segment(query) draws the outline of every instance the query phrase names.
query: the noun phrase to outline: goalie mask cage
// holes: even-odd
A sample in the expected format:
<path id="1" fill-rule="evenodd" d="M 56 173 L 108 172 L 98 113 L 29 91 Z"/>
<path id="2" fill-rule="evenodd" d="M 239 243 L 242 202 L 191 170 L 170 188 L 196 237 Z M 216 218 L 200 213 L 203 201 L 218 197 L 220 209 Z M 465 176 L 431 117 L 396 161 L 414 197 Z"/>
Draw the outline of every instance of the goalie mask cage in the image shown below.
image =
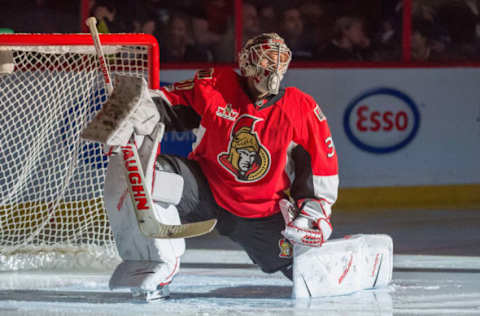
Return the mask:
<path id="1" fill-rule="evenodd" d="M 108 158 L 103 154 L 101 146 L 81 139 L 79 135 L 82 129 L 106 100 L 106 90 L 91 36 L 87 34 L 8 34 L 0 35 L 0 245 L 0 272 L 24 269 L 54 269 L 112 268 L 119 260 L 103 201 L 103 185 Z M 159 51 L 155 38 L 149 35 L 137 34 L 104 34 L 100 38 L 112 76 L 119 73 L 147 78 L 151 88 L 159 88 Z"/>

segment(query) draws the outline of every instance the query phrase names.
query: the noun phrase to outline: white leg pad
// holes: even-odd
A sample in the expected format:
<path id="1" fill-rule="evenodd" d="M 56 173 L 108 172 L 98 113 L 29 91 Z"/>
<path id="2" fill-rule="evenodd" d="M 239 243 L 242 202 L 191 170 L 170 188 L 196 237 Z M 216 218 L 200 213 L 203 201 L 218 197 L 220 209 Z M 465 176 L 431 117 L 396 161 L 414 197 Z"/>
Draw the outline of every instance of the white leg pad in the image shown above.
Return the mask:
<path id="1" fill-rule="evenodd" d="M 128 260 L 119 264 L 116 268 L 110 280 L 109 285 L 110 289 L 123 289 L 125 288 L 146 291 L 154 291 L 163 286 L 167 285 L 178 271 L 179 267 L 179 260 L 172 265 L 171 263 L 150 261 L 136 261 Z"/>
<path id="2" fill-rule="evenodd" d="M 119 156 L 112 156 L 108 166 L 104 190 L 104 200 L 111 227 L 114 235 L 118 251 L 123 260 L 141 260 L 164 261 L 173 262 L 184 253 L 185 247 L 184 239 L 158 239 L 148 238 L 143 235 L 139 229 L 136 217 L 133 208 L 131 200 L 128 195 L 125 175 L 122 158 Z M 177 210 L 175 206 L 162 203 L 154 202 L 154 209 L 155 215 L 159 221 L 168 224 L 180 224 L 180 219 Z"/>
<path id="3" fill-rule="evenodd" d="M 104 200 L 109 220 L 114 236 L 119 254 L 123 261 L 136 262 L 135 269 L 142 265 L 154 272 L 142 284 L 129 274 L 134 270 L 122 268 L 112 276 L 112 285 L 135 284 L 139 286 L 145 284 L 149 286 L 154 283 L 168 283 L 177 272 L 180 262 L 180 256 L 185 252 L 185 244 L 184 239 L 156 239 L 145 237 L 139 229 L 131 200 L 128 195 L 123 163 L 121 156 L 112 156 L 108 166 L 104 190 Z M 180 219 L 175 206 L 154 202 L 154 213 L 158 220 L 167 224 L 180 224 Z M 159 266 L 152 268 L 150 263 Z"/>
<path id="4" fill-rule="evenodd" d="M 361 290 L 375 288 L 388 285 L 392 278 L 393 264 L 393 243 L 391 237 L 387 235 L 368 235 L 360 234 L 341 239 L 335 239 L 325 242 L 320 248 L 314 248 L 295 245 L 294 252 L 292 298 L 320 297 L 349 294 Z"/>
<path id="5" fill-rule="evenodd" d="M 154 214 L 157 220 L 162 223 L 169 224 L 181 224 L 181 223 L 177 208 L 171 204 L 163 204 L 163 207 L 161 202 L 153 202 L 154 210 Z M 155 239 L 157 247 L 162 248 L 160 247 L 168 248 L 169 251 L 173 251 L 175 257 L 179 257 L 184 254 L 185 250 L 185 240 L 182 238 L 175 239 Z M 164 243 L 168 244 L 168 247 L 162 245 L 166 244 Z"/>

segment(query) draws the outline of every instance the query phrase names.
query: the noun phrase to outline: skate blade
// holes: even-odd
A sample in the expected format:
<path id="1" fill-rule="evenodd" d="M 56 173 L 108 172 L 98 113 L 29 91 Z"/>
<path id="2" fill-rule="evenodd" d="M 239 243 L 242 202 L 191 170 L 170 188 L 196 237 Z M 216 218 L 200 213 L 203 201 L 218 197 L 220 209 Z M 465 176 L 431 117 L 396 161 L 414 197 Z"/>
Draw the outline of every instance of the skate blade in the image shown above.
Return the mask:
<path id="1" fill-rule="evenodd" d="M 168 286 L 165 286 L 161 288 L 153 291 L 148 291 L 141 289 L 131 289 L 132 297 L 135 302 L 142 303 L 146 303 L 158 301 L 162 301 L 168 299 L 170 295 L 170 292 Z"/>

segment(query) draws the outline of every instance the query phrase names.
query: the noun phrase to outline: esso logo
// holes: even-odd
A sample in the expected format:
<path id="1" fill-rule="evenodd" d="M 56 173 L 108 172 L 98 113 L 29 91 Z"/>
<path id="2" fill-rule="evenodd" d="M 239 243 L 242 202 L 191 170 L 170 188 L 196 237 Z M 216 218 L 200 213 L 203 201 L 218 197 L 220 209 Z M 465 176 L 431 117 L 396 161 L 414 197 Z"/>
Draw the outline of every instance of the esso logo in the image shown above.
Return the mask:
<path id="1" fill-rule="evenodd" d="M 378 88 L 366 92 L 353 100 L 347 107 L 344 117 L 344 129 L 349 139 L 360 149 L 375 153 L 387 153 L 395 151 L 405 146 L 412 141 L 418 131 L 420 120 L 419 112 L 416 105 L 410 97 L 403 93 L 397 90 L 389 88 Z"/>

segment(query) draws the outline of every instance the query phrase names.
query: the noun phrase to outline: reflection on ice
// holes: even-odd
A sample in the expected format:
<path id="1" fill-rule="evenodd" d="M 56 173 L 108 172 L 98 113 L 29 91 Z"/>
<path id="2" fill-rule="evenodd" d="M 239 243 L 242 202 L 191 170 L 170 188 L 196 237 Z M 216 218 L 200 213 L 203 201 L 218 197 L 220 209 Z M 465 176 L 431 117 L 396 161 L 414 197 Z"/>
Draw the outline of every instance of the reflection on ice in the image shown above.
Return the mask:
<path id="1" fill-rule="evenodd" d="M 381 316 L 386 316 L 393 315 L 393 308 L 391 292 L 392 292 L 392 288 L 390 287 L 380 289 L 360 291 L 351 295 L 327 297 L 328 298 L 302 299 L 295 300 L 295 315 L 301 315 L 301 311 L 307 312 L 310 310 L 322 311 L 322 316 L 325 315 L 331 316 L 350 315 L 358 316 L 362 315 Z"/>
<path id="2" fill-rule="evenodd" d="M 209 268 L 183 268 L 171 286 L 171 299 L 149 304 L 139 304 L 131 299 L 130 293 L 126 291 L 110 291 L 108 287 L 109 273 L 70 273 L 54 272 L 44 273 L 34 272 L 0 273 L 0 316 L 43 316 L 47 315 L 62 316 L 85 316 L 100 315 L 111 316 L 152 315 L 205 316 L 222 315 L 235 316 L 242 315 L 261 316 L 265 315 L 280 316 L 308 316 L 312 315 L 331 316 L 413 315 L 477 315 L 480 310 L 480 271 L 471 271 L 443 272 L 439 271 L 395 272 L 391 286 L 375 290 L 366 290 L 350 295 L 311 299 L 291 299 L 291 282 L 279 274 L 267 275 L 257 269 L 248 267 L 243 269 Z"/>
<path id="3" fill-rule="evenodd" d="M 25 272 L 0 274 L 0 314 L 12 316 L 27 315 L 121 315 L 131 315 L 138 312 L 144 315 L 155 315 L 161 310 L 166 315 L 276 315 L 318 315 L 319 311 L 323 315 L 392 315 L 392 300 L 389 288 L 372 291 L 364 291 L 348 296 L 340 296 L 321 299 L 291 299 L 291 282 L 279 274 L 267 275 L 255 269 L 232 270 L 194 269 L 186 269 L 175 280 L 171 287 L 171 296 L 169 300 L 148 304 L 139 304 L 131 299 L 130 293 L 124 291 L 112 292 L 107 288 L 109 273 L 80 274 Z"/>

